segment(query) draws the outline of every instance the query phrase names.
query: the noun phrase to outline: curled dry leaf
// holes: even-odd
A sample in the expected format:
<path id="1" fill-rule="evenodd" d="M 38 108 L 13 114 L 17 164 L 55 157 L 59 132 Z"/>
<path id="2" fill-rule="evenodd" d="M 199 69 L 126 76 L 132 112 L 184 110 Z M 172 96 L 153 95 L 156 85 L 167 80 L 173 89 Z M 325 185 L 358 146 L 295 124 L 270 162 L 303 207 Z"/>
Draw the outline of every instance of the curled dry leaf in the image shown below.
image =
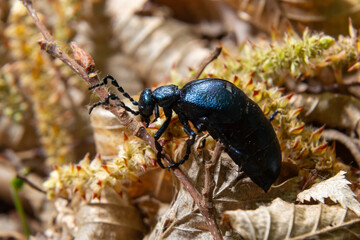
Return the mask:
<path id="1" fill-rule="evenodd" d="M 124 134 L 130 137 L 131 132 L 124 127 L 124 126 L 120 124 L 119 120 L 111 112 L 106 110 L 102 108 L 95 108 L 90 116 L 92 128 L 94 129 L 94 137 L 97 149 L 97 153 L 101 154 L 102 159 L 109 159 L 117 155 L 119 151 L 119 145 L 124 144 Z"/>
<path id="2" fill-rule="evenodd" d="M 118 194 L 111 189 L 107 188 L 103 193 L 100 201 L 96 200 L 89 202 L 84 202 L 79 195 L 72 199 L 71 203 L 59 198 L 55 202 L 56 212 L 54 217 L 54 221 L 49 221 L 51 224 L 45 232 L 46 239 L 141 239 L 145 232 L 145 228 L 139 213 L 137 209 L 131 204 L 125 192 L 121 199 Z"/>
<path id="3" fill-rule="evenodd" d="M 215 166 L 212 176 L 215 182 L 213 194 L 213 204 L 216 218 L 220 220 L 220 215 L 224 210 L 243 209 L 255 209 L 260 204 L 268 203 L 279 196 L 290 201 L 295 200 L 296 191 L 300 186 L 300 182 L 299 178 L 294 178 L 278 186 L 273 187 L 266 193 L 248 178 L 244 178 L 242 174 L 239 172 L 239 168 L 226 153 L 222 153 L 219 160 Z M 169 209 L 159 220 L 155 228 L 147 239 L 210 239 L 212 238 L 204 219 L 201 215 L 197 206 L 183 185 L 179 185 L 179 190 Z M 199 147 L 202 143 L 202 138 L 198 137 L 194 145 L 190 159 L 186 161 L 182 167 L 194 185 L 200 192 L 204 187 L 205 177 L 205 169 L 203 164 L 211 159 L 212 151 L 207 150 L 214 144 L 214 140 L 210 137 L 206 138 L 206 145 L 203 149 Z M 186 144 L 184 142 L 175 155 L 175 160 L 179 161 L 185 153 Z M 224 229 L 221 230 L 224 234 Z"/>
<path id="4" fill-rule="evenodd" d="M 311 200 L 311 198 L 317 201 L 324 203 L 325 198 L 330 198 L 332 201 L 340 203 L 342 207 L 351 209 L 360 217 L 360 203 L 355 199 L 355 195 L 351 189 L 348 185 L 351 184 L 345 177 L 346 172 L 340 171 L 338 174 L 331 178 L 316 184 L 309 189 L 303 191 L 299 193 L 297 199 L 302 202 Z"/>
<path id="5" fill-rule="evenodd" d="M 339 131 L 332 129 L 328 129 L 330 130 L 325 130 L 323 133 L 323 137 L 328 141 L 336 140 L 336 141 L 341 143 L 345 146 L 346 146 L 348 150 L 349 150 L 358 166 L 360 167 L 360 149 L 359 140 L 355 138 L 350 137 L 343 133 Z"/>
<path id="6" fill-rule="evenodd" d="M 105 189 L 100 202 L 95 200 L 89 203 L 81 205 L 76 213 L 75 220 L 77 230 L 75 234 L 75 239 L 141 239 L 145 231 L 145 230 L 142 220 L 138 211 L 130 202 L 124 193 L 121 199 L 118 194 L 111 189 Z"/>
<path id="7" fill-rule="evenodd" d="M 350 212 L 338 206 L 328 206 L 323 204 L 311 205 L 297 205 L 289 203 L 277 198 L 272 202 L 270 206 L 262 206 L 255 210 L 244 210 L 226 211 L 224 214 L 224 222 L 230 225 L 233 230 L 233 235 L 239 238 L 252 240 L 255 239 L 265 239 L 269 240 L 276 239 L 286 239 L 290 240 L 299 239 L 353 239 L 354 234 L 359 234 L 360 230 L 360 219 L 352 212 Z"/>
<path id="8" fill-rule="evenodd" d="M 325 93 L 321 94 L 298 94 L 294 95 L 290 101 L 290 103 L 298 107 L 303 106 L 302 117 L 306 122 L 316 122 L 320 123 L 325 124 L 330 127 L 333 127 L 341 129 L 345 129 L 350 132 L 351 131 L 356 131 L 359 136 L 360 134 L 360 124 L 356 124 L 360 121 L 360 100 L 348 95 L 344 95 L 331 93 Z"/>
<path id="9" fill-rule="evenodd" d="M 172 177 L 170 171 L 165 171 L 161 168 L 149 168 L 144 172 L 140 174 L 138 182 L 128 182 L 130 183 L 125 182 L 124 184 L 128 191 L 131 198 L 138 198 L 143 196 L 148 196 L 162 202 L 166 203 L 170 203 L 173 198 L 175 190 L 174 189 Z"/>

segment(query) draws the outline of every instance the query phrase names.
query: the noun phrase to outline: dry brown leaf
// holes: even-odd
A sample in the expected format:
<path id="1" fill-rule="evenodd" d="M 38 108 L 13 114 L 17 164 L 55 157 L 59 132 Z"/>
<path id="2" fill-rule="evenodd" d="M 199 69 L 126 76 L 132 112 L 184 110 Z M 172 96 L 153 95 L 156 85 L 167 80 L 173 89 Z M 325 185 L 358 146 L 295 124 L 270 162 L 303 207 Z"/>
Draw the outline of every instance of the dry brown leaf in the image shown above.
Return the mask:
<path id="1" fill-rule="evenodd" d="M 173 198 L 175 191 L 172 177 L 170 171 L 165 171 L 161 168 L 151 168 L 140 174 L 138 182 L 134 182 L 124 183 L 125 188 L 126 187 L 130 197 L 133 199 L 143 196 L 149 196 L 158 200 L 165 203 L 170 203 Z"/>
<path id="2" fill-rule="evenodd" d="M 111 112 L 106 110 L 102 108 L 95 108 L 90 116 L 92 128 L 94 129 L 94 137 L 96 145 L 96 152 L 101 154 L 101 158 L 107 160 L 112 158 L 118 154 L 119 150 L 119 145 L 123 144 L 124 140 L 124 134 L 131 135 L 131 132 L 127 130 L 124 126 L 120 124 L 119 119 L 114 116 Z"/>
<path id="3" fill-rule="evenodd" d="M 132 205 L 126 195 L 124 193 L 122 199 L 113 189 L 105 189 L 100 202 L 96 200 L 94 200 L 89 203 L 82 205 L 77 212 L 75 219 L 77 230 L 75 235 L 75 239 L 141 239 L 146 231 L 138 210 Z"/>
<path id="4" fill-rule="evenodd" d="M 51 213 L 52 219 L 48 222 L 49 224 L 44 232 L 44 236 L 48 239 L 73 239 L 77 228 L 75 222 L 75 216 L 74 205 L 76 209 L 76 207 L 80 202 L 80 196 L 78 196 L 72 200 L 71 205 L 65 200 L 61 198 L 55 199 L 54 206 L 56 210 Z"/>
<path id="5" fill-rule="evenodd" d="M 107 2 L 107 11 L 113 24 L 114 36 L 116 36 L 116 45 L 121 46 L 121 49 L 128 58 L 128 60 L 133 62 L 132 66 L 138 71 L 143 78 L 152 82 L 161 82 L 168 74 L 173 65 L 176 65 L 179 72 L 187 75 L 189 67 L 195 68 L 204 59 L 208 56 L 209 51 L 205 46 L 205 42 L 201 41 L 199 36 L 194 33 L 189 25 L 174 20 L 156 16 L 142 16 L 136 15 L 136 12 L 142 9 L 145 2 L 144 0 L 135 0 L 131 1 L 123 0 L 112 0 Z"/>
<path id="6" fill-rule="evenodd" d="M 360 203 L 355 199 L 355 195 L 349 186 L 350 182 L 345 178 L 346 171 L 340 171 L 338 174 L 331 178 L 316 184 L 309 189 L 303 191 L 299 193 L 297 199 L 302 202 L 311 200 L 311 198 L 322 203 L 324 203 L 325 198 L 329 198 L 336 203 L 337 201 L 343 208 L 348 208 L 352 210 L 360 217 Z"/>
<path id="7" fill-rule="evenodd" d="M 191 0 L 184 0 L 180 1 L 176 0 L 153 0 L 151 1 L 157 4 L 166 6 L 171 9 L 172 14 L 174 18 L 187 22 L 196 23 L 203 21 L 212 22 L 221 20 L 219 5 L 221 3 L 218 1 L 199 0 L 195 1 Z"/>
<path id="8" fill-rule="evenodd" d="M 331 0 L 320 1 L 314 0 L 290 0 L 255 0 L 251 1 L 231 0 L 223 0 L 226 2 L 233 8 L 238 11 L 238 15 L 240 19 L 247 21 L 253 24 L 257 27 L 268 32 L 275 30 L 282 33 L 286 31 L 286 21 L 290 21 L 299 33 L 306 26 L 314 30 L 324 31 L 326 33 L 332 35 L 345 34 L 348 30 L 348 18 L 351 17 L 356 27 L 358 27 L 360 20 L 359 2 L 350 0 L 337 1 Z"/>
<path id="9" fill-rule="evenodd" d="M 215 167 L 212 176 L 214 177 L 215 185 L 213 193 L 213 202 L 218 219 L 225 210 L 244 209 L 256 209 L 258 205 L 268 203 L 279 196 L 290 201 L 295 201 L 296 191 L 300 186 L 300 182 L 299 178 L 293 178 L 278 186 L 274 186 L 266 193 L 248 178 L 246 178 L 239 172 L 239 168 L 226 153 L 222 153 L 221 157 Z M 212 237 L 205 222 L 205 218 L 201 215 L 197 206 L 183 185 L 181 185 L 175 199 L 167 212 L 163 214 L 155 228 L 147 239 L 211 239 Z M 181 167 L 187 175 L 199 192 L 204 188 L 204 177 L 205 173 L 203 164 L 211 158 L 212 152 L 208 150 L 208 146 L 203 149 L 197 149 L 202 141 L 200 136 L 194 145 L 190 159 Z M 187 144 L 183 144 L 183 149 L 177 153 L 175 159 L 178 160 L 183 156 Z M 210 136 L 206 141 L 206 144 L 211 144 L 212 140 Z"/>
<path id="10" fill-rule="evenodd" d="M 145 233 L 145 229 L 139 212 L 130 202 L 125 191 L 122 198 L 113 190 L 108 188 L 103 191 L 101 200 L 100 201 L 96 199 L 86 203 L 80 196 L 76 196 L 70 203 L 62 199 L 57 199 L 55 203 L 56 211 L 54 221 L 50 221 L 53 225 L 46 230 L 45 235 L 47 239 L 134 239 L 141 239 Z"/>
<path id="11" fill-rule="evenodd" d="M 351 137 L 337 130 L 333 129 L 324 130 L 324 131 L 322 135 L 328 142 L 333 141 L 339 142 L 345 146 L 349 151 L 354 159 L 358 166 L 360 166 L 360 143 L 359 139 Z M 338 154 L 339 158 L 342 155 Z"/>
<path id="12" fill-rule="evenodd" d="M 276 239 L 286 239 L 290 240 L 299 239 L 353 239 L 354 235 L 359 234 L 360 230 L 360 219 L 355 214 L 344 209 L 338 206 L 328 206 L 323 204 L 313 205 L 297 205 L 289 203 L 277 198 L 272 203 L 270 206 L 262 206 L 255 210 L 244 210 L 226 211 L 224 214 L 224 222 L 229 224 L 233 230 L 234 238 L 251 239 L 265 239 L 269 240 Z"/>

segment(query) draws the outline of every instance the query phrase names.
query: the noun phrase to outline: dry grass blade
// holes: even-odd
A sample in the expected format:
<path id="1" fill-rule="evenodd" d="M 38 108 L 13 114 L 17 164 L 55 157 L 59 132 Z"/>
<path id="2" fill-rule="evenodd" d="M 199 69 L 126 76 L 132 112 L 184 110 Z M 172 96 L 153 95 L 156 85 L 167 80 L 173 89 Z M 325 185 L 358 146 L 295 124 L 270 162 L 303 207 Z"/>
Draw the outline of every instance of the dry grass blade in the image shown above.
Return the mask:
<path id="1" fill-rule="evenodd" d="M 247 239 L 265 239 L 269 240 L 276 239 L 287 239 L 291 240 L 300 239 L 354 239 L 354 234 L 359 234 L 360 230 L 360 219 L 355 214 L 344 209 L 338 206 L 329 206 L 321 204 L 308 206 L 297 205 L 289 203 L 277 198 L 272 203 L 270 206 L 262 206 L 255 210 L 247 211 L 243 210 L 227 211 L 224 214 L 224 222 L 230 225 L 234 231 L 232 236 Z"/>

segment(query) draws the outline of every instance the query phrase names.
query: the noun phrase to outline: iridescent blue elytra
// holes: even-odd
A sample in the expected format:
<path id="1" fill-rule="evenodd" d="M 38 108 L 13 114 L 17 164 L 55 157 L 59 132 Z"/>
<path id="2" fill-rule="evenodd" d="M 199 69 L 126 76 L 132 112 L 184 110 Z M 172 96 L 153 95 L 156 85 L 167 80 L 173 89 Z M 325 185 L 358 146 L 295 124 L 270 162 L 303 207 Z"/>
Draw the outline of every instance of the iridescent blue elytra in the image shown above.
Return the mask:
<path id="1" fill-rule="evenodd" d="M 184 128 L 184 130 L 190 137 L 187 141 L 187 147 L 185 157 L 179 162 L 166 167 L 177 167 L 188 159 L 191 152 L 191 145 L 194 143 L 196 134 L 190 127 L 189 122 L 192 122 L 198 132 L 207 131 L 214 139 L 219 140 L 226 146 L 226 151 L 232 159 L 258 186 L 267 191 L 279 175 L 281 164 L 281 149 L 275 132 L 270 122 L 265 116 L 259 106 L 249 98 L 238 88 L 234 84 L 222 79 L 209 78 L 196 80 L 190 82 L 180 89 L 175 85 L 168 85 L 160 87 L 154 90 L 146 89 L 141 93 L 139 103 L 125 95 L 123 89 L 117 85 L 117 83 L 112 82 L 123 94 L 131 100 L 133 104 L 139 106 L 139 111 L 134 111 L 124 105 L 126 110 L 136 115 L 140 115 L 142 120 L 147 126 L 150 122 L 150 117 L 155 113 L 155 121 L 159 116 L 159 107 L 163 108 L 166 118 L 167 119 L 155 135 L 155 140 L 157 151 L 157 161 L 160 166 L 165 168 L 161 161 L 162 155 L 162 148 L 158 141 L 161 136 L 169 125 L 172 115 L 172 111 L 176 112 Z M 110 99 L 118 99 L 115 95 L 111 95 L 103 102 L 94 104 L 92 108 L 104 104 L 108 104 Z M 107 83 L 106 77 L 103 84 Z M 111 76 L 107 78 L 113 79 Z"/>

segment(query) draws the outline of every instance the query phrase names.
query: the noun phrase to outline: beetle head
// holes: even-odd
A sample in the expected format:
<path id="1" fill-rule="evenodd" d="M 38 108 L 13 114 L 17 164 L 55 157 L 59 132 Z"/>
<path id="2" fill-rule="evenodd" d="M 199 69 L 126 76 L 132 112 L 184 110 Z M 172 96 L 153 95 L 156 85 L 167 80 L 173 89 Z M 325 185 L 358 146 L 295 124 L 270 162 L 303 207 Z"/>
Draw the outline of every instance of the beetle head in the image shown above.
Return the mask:
<path id="1" fill-rule="evenodd" d="M 147 128 L 150 122 L 150 117 L 152 116 L 155 106 L 155 102 L 152 96 L 152 91 L 148 88 L 144 90 L 143 91 L 140 96 L 139 103 L 139 110 L 141 118 L 141 121 L 146 123 L 146 126 Z"/>

